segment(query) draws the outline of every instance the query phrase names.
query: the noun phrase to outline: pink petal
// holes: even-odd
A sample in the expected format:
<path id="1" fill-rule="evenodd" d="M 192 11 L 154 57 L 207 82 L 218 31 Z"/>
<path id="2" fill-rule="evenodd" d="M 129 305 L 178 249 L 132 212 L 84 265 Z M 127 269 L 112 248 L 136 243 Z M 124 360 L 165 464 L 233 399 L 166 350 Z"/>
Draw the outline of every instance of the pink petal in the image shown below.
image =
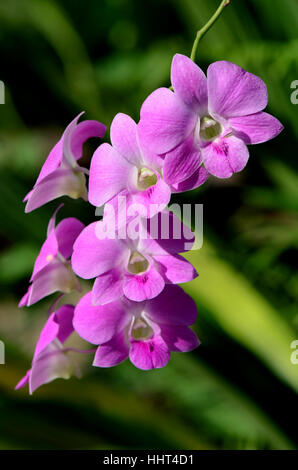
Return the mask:
<path id="1" fill-rule="evenodd" d="M 236 131 L 236 135 L 241 139 L 247 144 L 256 144 L 265 142 L 277 136 L 283 129 L 283 125 L 274 117 L 269 114 L 264 112 L 258 113 L 246 116 L 232 118 L 228 121 L 234 131 Z"/>
<path id="2" fill-rule="evenodd" d="M 87 341 L 93 344 L 100 344 L 105 343 L 120 332 L 129 323 L 131 316 L 125 309 L 123 303 L 119 300 L 101 306 L 92 304 L 92 292 L 90 292 L 81 298 L 75 309 L 75 312 L 73 324 L 75 329 L 80 336 Z"/>
<path id="3" fill-rule="evenodd" d="M 150 219 L 142 221 L 147 230 L 147 234 L 140 239 L 139 246 L 140 251 L 152 255 L 152 256 L 161 255 L 175 254 L 190 250 L 194 242 L 195 237 L 194 234 L 189 227 L 184 224 L 171 212 L 165 210 Z"/>
<path id="4" fill-rule="evenodd" d="M 55 231 L 54 228 L 42 246 L 39 254 L 36 259 L 34 266 L 32 275 L 31 280 L 33 279 L 35 275 L 56 258 L 58 251 L 58 244 Z"/>
<path id="5" fill-rule="evenodd" d="M 123 291 L 126 297 L 131 300 L 139 302 L 156 297 L 163 289 L 165 285 L 163 278 L 156 270 L 152 265 L 146 272 L 142 274 L 138 274 L 134 275 L 127 272 L 125 274 L 123 286 Z"/>
<path id="6" fill-rule="evenodd" d="M 30 293 L 32 287 L 30 285 L 27 291 L 21 299 L 18 305 L 19 308 L 21 308 L 25 306 L 28 306 L 28 301 Z"/>
<path id="7" fill-rule="evenodd" d="M 34 354 L 33 360 L 43 351 L 49 346 L 49 344 L 57 338 L 59 329 L 59 326 L 55 312 L 50 315 L 42 330 L 38 341 L 37 342 Z"/>
<path id="8" fill-rule="evenodd" d="M 154 259 L 158 266 L 159 273 L 163 276 L 164 280 L 167 284 L 176 284 L 190 281 L 196 278 L 198 275 L 195 269 L 190 262 L 189 263 L 186 259 L 179 255 L 166 255 L 164 256 L 155 256 Z"/>
<path id="9" fill-rule="evenodd" d="M 196 321 L 197 309 L 195 302 L 189 295 L 185 293 L 181 287 L 174 285 L 166 285 L 164 289 L 159 296 L 149 301 L 147 301 L 145 310 L 147 315 L 155 322 L 159 324 L 191 325 Z"/>
<path id="10" fill-rule="evenodd" d="M 200 167 L 201 163 L 201 153 L 194 145 L 192 134 L 183 142 L 173 150 L 166 154 L 164 164 L 163 173 L 165 181 L 169 184 L 176 184 L 180 182 L 185 180 L 193 175 L 196 170 Z"/>
<path id="11" fill-rule="evenodd" d="M 15 387 L 15 390 L 18 390 L 26 386 L 29 382 L 29 381 L 31 370 L 28 370 L 26 374 L 18 383 Z"/>
<path id="12" fill-rule="evenodd" d="M 103 222 L 95 222 L 86 227 L 80 234 L 76 240 L 74 246 L 74 251 L 72 257 L 72 265 L 74 272 L 84 279 L 90 279 L 98 276 L 110 270 L 119 265 L 123 257 L 125 257 L 128 250 L 124 241 L 117 239 L 102 239 L 98 238 Z"/>
<path id="13" fill-rule="evenodd" d="M 130 361 L 138 368 L 144 370 L 149 370 L 155 368 L 161 368 L 165 366 L 169 362 L 170 356 L 170 352 L 166 344 L 160 336 L 155 336 L 153 339 L 145 341 L 132 341 L 129 354 Z"/>
<path id="14" fill-rule="evenodd" d="M 68 293 L 74 290 L 79 288 L 78 282 L 71 270 L 59 262 L 53 262 L 41 269 L 36 275 L 33 279 L 27 305 L 29 306 L 35 303 L 41 299 L 57 291 Z"/>
<path id="15" fill-rule="evenodd" d="M 122 282 L 123 284 L 122 276 L 122 272 L 119 268 L 115 268 L 97 277 L 94 283 L 92 291 L 92 301 L 94 305 L 103 305 L 108 303 L 119 299 L 120 294 L 118 294 L 122 292 Z"/>
<path id="16" fill-rule="evenodd" d="M 172 193 L 176 193 L 189 191 L 198 187 L 205 183 L 209 177 L 209 174 L 206 169 L 202 166 L 200 166 L 193 174 L 192 176 L 185 180 L 171 186 Z"/>
<path id="17" fill-rule="evenodd" d="M 165 326 L 163 325 L 161 329 L 161 335 L 163 339 L 167 345 L 170 351 L 183 352 L 187 352 L 192 350 L 198 347 L 200 343 L 195 333 L 189 328 L 185 326 Z"/>
<path id="18" fill-rule="evenodd" d="M 76 127 L 71 137 L 71 150 L 74 157 L 77 160 L 81 158 L 83 153 L 83 145 L 89 138 L 93 138 L 95 137 L 99 138 L 103 138 L 105 134 L 106 130 L 106 126 L 98 121 L 92 120 L 87 120 L 79 123 Z"/>
<path id="19" fill-rule="evenodd" d="M 72 305 L 62 305 L 55 313 L 55 320 L 58 324 L 59 325 L 59 329 L 57 337 L 59 341 L 63 344 L 73 332 L 74 331 L 73 324 L 74 311 L 75 307 Z"/>
<path id="20" fill-rule="evenodd" d="M 138 131 L 142 144 L 159 154 L 167 153 L 181 143 L 191 132 L 194 129 L 197 117 L 194 112 L 181 101 L 173 92 L 166 88 L 161 88 L 154 91 L 144 102 L 141 109 L 141 119 L 138 127 Z"/>
<path id="21" fill-rule="evenodd" d="M 112 367 L 117 365 L 127 359 L 129 354 L 129 346 L 125 337 L 124 331 L 119 333 L 119 334 L 115 336 L 109 341 L 103 344 L 98 348 L 94 359 L 93 366 L 102 367 Z"/>
<path id="22" fill-rule="evenodd" d="M 91 161 L 89 183 L 89 199 L 90 203 L 96 206 L 101 206 L 123 190 L 126 189 L 135 172 L 138 170 L 130 163 L 110 145 L 104 142 L 95 152 Z"/>
<path id="23" fill-rule="evenodd" d="M 60 140 L 58 142 L 52 149 L 49 154 L 42 167 L 39 175 L 36 181 L 35 186 L 42 180 L 47 176 L 57 169 L 60 165 L 62 161 L 63 157 L 63 135 Z M 28 197 L 26 196 L 25 200 Z"/>
<path id="24" fill-rule="evenodd" d="M 134 165 L 139 165 L 141 161 L 141 153 L 137 138 L 137 125 L 133 119 L 127 115 L 122 113 L 118 113 L 114 118 L 111 125 L 111 129 L 110 134 L 111 138 L 111 142 L 114 148 L 127 160 Z"/>
<path id="25" fill-rule="evenodd" d="M 242 140 L 233 136 L 218 139 L 202 149 L 203 160 L 206 170 L 211 174 L 220 178 L 229 178 L 233 173 L 241 171 L 246 166 L 249 156 L 248 149 Z"/>
<path id="26" fill-rule="evenodd" d="M 224 61 L 218 61 L 209 66 L 207 74 L 209 109 L 210 113 L 227 118 L 242 116 L 259 112 L 267 106 L 268 98 L 266 85 L 260 78 L 246 71 L 240 67 L 230 62 Z"/>
<path id="27" fill-rule="evenodd" d="M 84 228 L 84 224 L 77 219 L 71 217 L 62 220 L 57 226 L 55 230 L 59 248 L 59 253 L 66 259 L 70 257 L 72 253 L 74 243 L 78 236 Z"/>
<path id="28" fill-rule="evenodd" d="M 85 199 L 87 198 L 87 194 L 85 184 L 85 177 L 82 172 L 75 172 L 71 169 L 65 169 L 59 168 L 47 176 L 33 188 L 28 198 L 25 210 L 26 213 L 30 212 L 52 200 L 62 196 L 67 195 L 72 198 L 76 199 L 81 197 Z"/>
<path id="29" fill-rule="evenodd" d="M 171 81 L 175 92 L 183 102 L 189 106 L 194 110 L 203 114 L 205 114 L 207 110 L 208 97 L 207 94 L 207 80 L 205 75 L 203 72 L 192 60 L 185 56 L 177 53 L 173 58 L 171 70 Z"/>
<path id="30" fill-rule="evenodd" d="M 158 179 L 156 184 L 143 191 L 139 191 L 132 196 L 132 203 L 142 205 L 144 209 L 143 217 L 153 217 L 159 212 L 165 209 L 169 202 L 171 197 L 171 191 L 169 185 L 157 174 Z"/>

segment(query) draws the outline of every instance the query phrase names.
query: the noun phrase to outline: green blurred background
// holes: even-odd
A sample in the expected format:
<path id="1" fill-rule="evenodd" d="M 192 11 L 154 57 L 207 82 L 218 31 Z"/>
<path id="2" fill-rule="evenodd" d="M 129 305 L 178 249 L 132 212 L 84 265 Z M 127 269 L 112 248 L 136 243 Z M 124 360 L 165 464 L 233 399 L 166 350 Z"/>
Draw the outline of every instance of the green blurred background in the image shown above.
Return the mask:
<path id="1" fill-rule="evenodd" d="M 177 52 L 189 54 L 196 30 L 205 23 L 220 2 L 215 0 L 91 0 L 86 1 L 12 0 L 0 3 L 0 36 L 1 78 L 6 85 L 6 104 L 0 107 L 0 197 L 1 227 L 0 278 L 1 282 L 0 337 L 6 344 L 6 365 L 0 366 L 0 449 L 292 449 L 297 447 L 297 406 L 298 366 L 291 363 L 291 342 L 298 338 L 298 276 L 296 268 L 298 257 L 298 165 L 297 161 L 298 109 L 290 100 L 292 81 L 298 79 L 298 2 L 294 0 L 234 0 L 199 46 L 198 63 L 205 70 L 210 62 L 223 59 L 232 61 L 263 78 L 269 90 L 269 111 L 285 124 L 285 131 L 274 141 L 250 148 L 251 158 L 244 172 L 224 181 L 213 178 L 200 189 L 175 198 L 179 202 L 204 203 L 204 247 L 188 255 L 198 269 L 201 277 L 184 287 L 197 301 L 199 314 L 195 328 L 202 342 L 200 348 L 189 354 L 173 354 L 169 365 L 164 369 L 148 372 L 138 370 L 128 362 L 109 370 L 92 368 L 87 357 L 81 359 L 84 379 L 59 380 L 40 389 L 30 398 L 26 389 L 14 392 L 14 386 L 30 365 L 32 351 L 52 299 L 47 299 L 28 309 L 19 310 L 16 304 L 26 289 L 35 257 L 45 237 L 47 222 L 57 204 L 53 202 L 26 216 L 22 199 L 32 186 L 48 153 L 70 120 L 83 109 L 87 119 L 99 119 L 109 125 L 114 115 L 121 110 L 138 119 L 140 105 L 151 91 L 160 86 L 169 86 L 169 72 L 172 55 Z M 94 220 L 94 209 L 83 202 L 66 199 L 59 217 L 74 214 L 86 223 Z M 95 140 L 86 149 L 85 165 L 99 142 Z"/>

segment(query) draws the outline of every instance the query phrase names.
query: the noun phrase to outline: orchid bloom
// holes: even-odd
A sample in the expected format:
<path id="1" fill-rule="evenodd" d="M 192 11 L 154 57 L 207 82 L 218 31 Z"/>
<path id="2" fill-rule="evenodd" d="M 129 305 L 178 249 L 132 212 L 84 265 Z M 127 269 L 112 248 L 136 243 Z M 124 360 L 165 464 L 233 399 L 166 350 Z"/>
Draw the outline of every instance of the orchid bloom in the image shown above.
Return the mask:
<path id="1" fill-rule="evenodd" d="M 279 134 L 283 127 L 277 119 L 263 111 L 268 101 L 266 85 L 260 78 L 227 61 L 218 61 L 209 66 L 206 77 L 202 70 L 186 56 L 176 54 L 172 60 L 171 79 L 174 92 L 165 88 L 156 89 L 145 101 L 142 107 L 139 128 L 140 140 L 154 152 L 165 155 L 163 174 L 166 183 L 171 184 L 191 178 L 195 180 L 203 165 L 209 173 L 220 178 L 227 178 L 245 167 L 249 157 L 247 144 L 257 144 L 270 140 Z"/>
<path id="2" fill-rule="evenodd" d="M 104 143 L 96 150 L 91 161 L 89 185 L 89 201 L 97 207 L 109 202 L 114 205 L 118 195 L 125 197 L 127 206 L 131 204 L 141 204 L 144 208 L 143 217 L 151 217 L 166 207 L 170 201 L 171 193 L 191 189 L 192 185 L 187 188 L 187 181 L 183 186 L 179 185 L 180 180 L 178 177 L 178 185 L 174 180 L 170 186 L 163 178 L 163 158 L 154 153 L 148 151 L 147 147 L 141 145 L 138 136 L 138 126 L 129 116 L 120 113 L 115 116 L 111 126 L 111 139 L 112 145 Z M 206 169 L 202 168 L 198 171 L 197 186 L 204 183 L 208 176 Z"/>
<path id="3" fill-rule="evenodd" d="M 107 127 L 98 121 L 88 120 L 78 123 L 78 119 L 84 113 L 81 113 L 69 124 L 58 143 L 53 147 L 44 164 L 33 188 L 25 197 L 24 202 L 27 202 L 25 212 L 30 212 L 52 200 L 62 196 L 67 195 L 74 199 L 81 197 L 86 200 L 88 199 L 85 174 L 87 170 L 79 166 L 77 162 L 82 156 L 84 142 L 91 137 L 103 138 Z"/>
<path id="4" fill-rule="evenodd" d="M 74 306 L 70 305 L 63 305 L 55 312 L 50 315 L 44 327 L 41 332 L 39 339 L 36 345 L 31 368 L 21 380 L 15 388 L 17 390 L 24 387 L 29 384 L 29 393 L 31 394 L 42 385 L 50 382 L 58 378 L 68 379 L 73 373 L 79 377 L 80 373 L 73 365 L 67 351 L 63 346 L 65 342 L 74 330 L 72 323 L 74 314 Z"/>
<path id="5" fill-rule="evenodd" d="M 73 324 L 76 331 L 81 337 L 91 343 L 99 346 L 92 365 L 100 367 L 111 367 L 120 363 L 128 358 L 137 368 L 145 370 L 164 367 L 169 361 L 171 351 L 186 352 L 194 349 L 200 344 L 194 332 L 188 327 L 195 322 L 197 312 L 195 302 L 178 286 L 168 285 L 158 297 L 144 302 L 132 302 L 125 299 L 119 299 L 102 306 L 95 306 L 92 301 L 92 293 L 90 292 L 83 297 L 76 307 Z"/>
<path id="6" fill-rule="evenodd" d="M 136 235 L 130 237 L 126 235 L 123 239 L 118 236 L 109 239 L 104 233 L 104 221 L 95 222 L 86 227 L 78 237 L 75 243 L 72 258 L 72 266 L 75 273 L 85 279 L 96 278 L 92 292 L 94 304 L 103 304 L 113 301 L 123 294 L 128 298 L 135 301 L 141 301 L 155 297 L 164 289 L 165 284 L 188 282 L 196 277 L 197 273 L 191 264 L 178 254 L 192 247 L 194 240 L 194 236 L 190 229 L 181 223 L 179 219 L 170 212 L 156 214 L 152 219 L 141 219 Z M 157 232 L 152 235 L 152 229 L 157 228 Z M 165 225 L 166 231 L 165 237 L 162 231 Z"/>
<path id="7" fill-rule="evenodd" d="M 28 290 L 19 303 L 19 307 L 29 306 L 35 303 L 44 297 L 58 291 L 65 293 L 69 293 L 74 290 L 80 290 L 80 286 L 78 281 L 71 269 L 69 258 L 72 254 L 74 242 L 85 226 L 77 219 L 72 217 L 64 219 L 55 227 L 56 214 L 60 207 L 60 205 L 50 220 L 47 232 L 47 238 L 42 246 L 39 254 L 36 259 Z"/>

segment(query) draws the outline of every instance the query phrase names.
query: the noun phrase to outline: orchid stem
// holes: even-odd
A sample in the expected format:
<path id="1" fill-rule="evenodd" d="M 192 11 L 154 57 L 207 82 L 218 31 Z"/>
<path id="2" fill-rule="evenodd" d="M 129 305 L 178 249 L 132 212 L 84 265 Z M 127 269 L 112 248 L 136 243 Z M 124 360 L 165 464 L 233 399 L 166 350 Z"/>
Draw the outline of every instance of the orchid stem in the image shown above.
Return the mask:
<path id="1" fill-rule="evenodd" d="M 229 5 L 230 1 L 231 0 L 223 0 L 216 11 L 206 24 L 196 33 L 195 41 L 194 41 L 190 57 L 191 60 L 195 61 L 198 45 L 200 41 L 217 20 L 223 11 L 225 7 Z"/>

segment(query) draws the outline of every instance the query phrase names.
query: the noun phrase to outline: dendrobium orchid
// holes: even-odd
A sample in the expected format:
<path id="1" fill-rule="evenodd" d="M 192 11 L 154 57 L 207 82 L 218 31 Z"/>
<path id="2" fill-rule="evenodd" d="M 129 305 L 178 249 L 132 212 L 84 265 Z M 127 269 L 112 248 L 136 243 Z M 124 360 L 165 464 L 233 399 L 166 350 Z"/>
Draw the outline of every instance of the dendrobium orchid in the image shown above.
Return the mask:
<path id="1" fill-rule="evenodd" d="M 89 201 L 96 206 L 101 206 L 108 202 L 117 206 L 116 201 L 119 195 L 126 198 L 126 205 L 128 209 L 131 204 L 141 205 L 142 217 L 152 217 L 162 210 L 168 205 L 172 192 L 186 191 L 194 186 L 187 181 L 181 189 L 178 183 L 182 181 L 180 177 L 170 185 L 166 183 L 163 177 L 163 168 L 164 158 L 148 150 L 148 146 L 142 146 L 138 136 L 138 126 L 129 116 L 120 113 L 115 116 L 111 126 L 111 139 L 112 145 L 104 143 L 96 150 L 92 159 L 90 168 L 89 191 Z M 204 168 L 199 168 L 196 186 L 203 184 L 209 176 Z"/>
<path id="2" fill-rule="evenodd" d="M 16 390 L 25 387 L 28 383 L 29 387 L 29 393 L 31 394 L 42 385 L 50 382 L 58 378 L 68 379 L 73 374 L 80 376 L 80 372 L 73 364 L 67 350 L 65 349 L 64 344 L 74 330 L 73 326 L 74 306 L 70 305 L 63 305 L 55 312 L 50 315 L 44 327 L 41 332 L 39 339 L 36 345 L 31 368 L 16 386 Z"/>
<path id="3" fill-rule="evenodd" d="M 95 222 L 86 227 L 78 237 L 75 243 L 72 258 L 72 266 L 75 273 L 85 279 L 96 278 L 92 292 L 94 304 L 103 304 L 113 301 L 123 294 L 129 299 L 136 301 L 143 301 L 157 296 L 164 289 L 165 283 L 173 284 L 187 282 L 195 278 L 197 274 L 192 265 L 178 254 L 190 249 L 194 241 L 194 236 L 190 229 L 181 223 L 178 218 L 170 212 L 155 215 L 152 219 L 141 219 L 140 226 L 136 232 L 136 237 L 129 237 L 127 233 L 125 238 L 108 238 L 104 231 L 104 221 Z M 167 219 L 170 229 L 167 235 L 164 239 L 161 230 L 162 215 Z M 159 231 L 154 239 L 150 233 L 153 226 L 158 227 Z M 179 236 L 175 238 L 174 229 Z"/>
<path id="4" fill-rule="evenodd" d="M 146 99 L 141 110 L 141 118 L 138 124 L 125 114 L 117 114 L 111 125 L 111 145 L 103 142 L 95 152 L 91 162 L 88 195 L 85 180 L 86 170 L 77 164 L 82 155 L 83 143 L 90 137 L 103 137 L 106 129 L 104 125 L 96 121 L 78 122 L 80 115 L 71 122 L 45 162 L 34 187 L 26 197 L 26 213 L 60 196 L 81 197 L 96 207 L 104 206 L 103 219 L 86 226 L 72 216 L 55 225 L 56 211 L 49 223 L 47 237 L 35 262 L 29 288 L 19 305 L 30 305 L 56 291 L 68 293 L 75 289 L 80 290 L 79 278 L 95 279 L 92 290 L 81 298 L 76 307 L 64 305 L 50 315 L 37 344 L 31 368 L 15 388 L 20 388 L 28 384 L 30 393 L 57 377 L 69 378 L 70 364 L 68 354 L 73 348 L 65 348 L 64 343 L 74 329 L 85 340 L 97 346 L 94 350 L 76 352 L 95 353 L 93 365 L 99 367 L 112 367 L 129 358 L 136 367 L 143 370 L 165 367 L 172 351 L 188 352 L 199 346 L 199 340 L 190 327 L 195 322 L 197 313 L 194 301 L 176 284 L 190 281 L 197 276 L 196 268 L 180 254 L 193 248 L 195 234 L 167 208 L 172 193 L 191 190 L 203 184 L 211 174 L 221 178 L 227 178 L 245 167 L 249 156 L 247 145 L 264 142 L 278 135 L 282 129 L 281 123 L 274 117 L 263 111 L 268 102 L 266 85 L 260 78 L 227 61 L 216 62 L 210 65 L 206 76 L 193 61 L 200 40 L 230 2 L 223 0 L 217 10 L 206 25 L 197 32 L 190 59 L 180 54 L 174 55 L 171 73 L 172 89 L 158 88 Z"/>
<path id="5" fill-rule="evenodd" d="M 178 286 L 168 285 L 158 297 L 144 302 L 133 302 L 123 298 L 102 306 L 95 306 L 92 301 L 92 293 L 90 292 L 84 296 L 76 306 L 74 320 L 74 328 L 81 337 L 93 344 L 100 345 L 96 353 L 93 365 L 100 367 L 111 367 L 120 363 L 128 358 L 137 368 L 145 370 L 164 367 L 169 361 L 171 351 L 182 352 L 190 351 L 199 345 L 198 339 L 194 332 L 188 327 L 195 322 L 197 312 L 194 301 Z"/>
<path id="6" fill-rule="evenodd" d="M 67 194 L 71 198 L 76 199 L 81 197 L 86 200 L 88 199 L 85 174 L 89 172 L 86 169 L 79 166 L 77 162 L 82 156 L 84 142 L 92 137 L 103 138 L 107 127 L 98 121 L 88 120 L 78 123 L 78 120 L 83 113 L 81 113 L 69 124 L 58 143 L 53 147 L 44 164 L 33 188 L 25 197 L 24 202 L 27 202 L 25 212 L 29 212 L 45 204 L 50 201 Z"/>
<path id="7" fill-rule="evenodd" d="M 39 254 L 36 259 L 28 290 L 19 303 L 19 307 L 29 306 L 35 303 L 41 299 L 57 291 L 65 293 L 69 293 L 74 290 L 80 290 L 80 285 L 78 280 L 71 269 L 70 261 L 68 259 L 72 254 L 74 242 L 85 226 L 76 218 L 68 218 L 64 219 L 55 227 L 56 214 L 61 205 L 55 212 L 49 223 L 47 233 L 47 238 L 42 247 Z"/>
<path id="8" fill-rule="evenodd" d="M 165 155 L 163 171 L 164 179 L 169 185 L 191 178 L 195 179 L 203 164 L 209 173 L 220 178 L 229 178 L 233 173 L 241 171 L 246 165 L 249 157 L 247 144 L 258 144 L 273 138 L 279 134 L 283 127 L 277 119 L 263 111 L 268 101 L 266 85 L 259 77 L 247 72 L 240 67 L 230 62 L 224 61 L 215 62 L 209 66 L 206 77 L 202 70 L 186 56 L 176 54 L 172 60 L 171 78 L 174 91 L 164 88 L 157 89 L 146 99 L 141 109 L 141 119 L 139 125 L 140 140 L 154 152 Z"/>

